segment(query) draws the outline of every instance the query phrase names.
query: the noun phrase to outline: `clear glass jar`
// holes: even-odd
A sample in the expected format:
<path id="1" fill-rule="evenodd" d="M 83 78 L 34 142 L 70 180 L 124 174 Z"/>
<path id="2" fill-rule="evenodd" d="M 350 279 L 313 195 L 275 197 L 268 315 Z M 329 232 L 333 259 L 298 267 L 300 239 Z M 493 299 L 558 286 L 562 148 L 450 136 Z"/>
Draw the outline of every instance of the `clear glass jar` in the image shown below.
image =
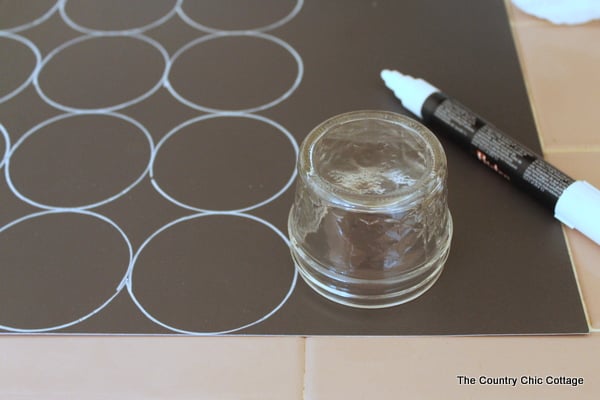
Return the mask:
<path id="1" fill-rule="evenodd" d="M 452 220 L 448 209 L 446 184 L 447 168 L 445 153 L 437 138 L 423 125 L 403 115 L 381 111 L 357 111 L 336 116 L 324 122 L 311 131 L 302 144 L 299 157 L 295 200 L 290 212 L 288 224 L 292 255 L 302 277 L 315 291 L 336 302 L 356 307 L 377 308 L 397 305 L 415 298 L 431 287 L 440 275 L 449 253 L 452 231 Z"/>

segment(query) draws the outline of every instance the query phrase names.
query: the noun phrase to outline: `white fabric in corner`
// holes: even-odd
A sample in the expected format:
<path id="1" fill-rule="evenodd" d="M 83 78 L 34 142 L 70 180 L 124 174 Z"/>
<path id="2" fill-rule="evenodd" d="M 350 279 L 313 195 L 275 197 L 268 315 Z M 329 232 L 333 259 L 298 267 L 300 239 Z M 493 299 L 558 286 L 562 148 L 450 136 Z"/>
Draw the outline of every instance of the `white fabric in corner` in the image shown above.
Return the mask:
<path id="1" fill-rule="evenodd" d="M 600 0 L 511 0 L 515 5 L 524 12 L 549 21 L 555 24 L 569 24 L 567 25 L 582 24 L 600 18 Z"/>

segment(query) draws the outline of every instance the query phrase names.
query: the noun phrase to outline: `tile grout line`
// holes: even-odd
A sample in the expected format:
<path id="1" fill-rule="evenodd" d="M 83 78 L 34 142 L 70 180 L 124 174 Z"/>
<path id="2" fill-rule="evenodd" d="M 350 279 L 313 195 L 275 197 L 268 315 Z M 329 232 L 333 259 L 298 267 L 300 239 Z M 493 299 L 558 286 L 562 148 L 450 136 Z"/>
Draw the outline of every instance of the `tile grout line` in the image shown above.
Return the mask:
<path id="1" fill-rule="evenodd" d="M 563 225 L 562 229 L 564 241 L 565 241 L 570 262 L 578 292 L 579 296 L 581 302 L 589 332 L 593 332 L 595 328 L 593 326 L 584 294 L 583 290 L 581 286 L 577 267 L 572 249 L 572 245 L 570 240 L 567 234 L 567 230 Z"/>
<path id="2" fill-rule="evenodd" d="M 600 145 L 582 145 L 578 146 L 569 146 L 551 147 L 543 149 L 543 152 L 545 155 L 550 154 L 558 154 L 581 153 L 593 153 L 600 152 Z"/>
<path id="3" fill-rule="evenodd" d="M 514 18 L 515 9 L 510 0 L 504 0 L 507 15 L 509 22 L 509 26 L 515 51 L 521 72 L 523 84 L 527 95 L 528 103 L 536 131 L 536 136 L 537 136 L 542 154 L 546 154 L 546 148 L 541 130 L 540 118 L 535 107 L 534 94 L 530 82 L 528 78 L 529 74 L 526 63 L 525 57 L 520 38 L 518 25 L 523 25 L 515 23 Z"/>
<path id="4" fill-rule="evenodd" d="M 306 337 L 302 337 L 303 349 L 303 368 L 302 385 L 301 400 L 307 400 L 306 398 L 307 372 L 307 342 L 308 338 Z"/>

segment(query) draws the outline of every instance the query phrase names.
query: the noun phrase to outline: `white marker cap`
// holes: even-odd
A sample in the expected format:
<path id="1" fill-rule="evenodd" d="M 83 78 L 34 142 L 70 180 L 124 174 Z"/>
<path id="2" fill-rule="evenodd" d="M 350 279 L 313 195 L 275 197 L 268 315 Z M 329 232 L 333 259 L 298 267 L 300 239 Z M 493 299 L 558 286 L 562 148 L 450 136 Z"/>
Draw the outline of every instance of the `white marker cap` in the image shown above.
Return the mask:
<path id="1" fill-rule="evenodd" d="M 595 242 L 600 245 L 600 190 L 585 181 L 576 181 L 566 188 L 556 204 L 555 209 L 555 217 L 567 226 L 571 228 L 579 231 L 590 238 Z"/>
<path id="2" fill-rule="evenodd" d="M 439 92 L 437 88 L 422 79 L 418 79 L 408 75 L 405 75 L 397 71 L 389 70 L 383 70 L 380 75 L 386 85 L 402 103 L 405 108 L 422 119 L 421 111 L 424 103 L 429 96 L 434 93 Z"/>

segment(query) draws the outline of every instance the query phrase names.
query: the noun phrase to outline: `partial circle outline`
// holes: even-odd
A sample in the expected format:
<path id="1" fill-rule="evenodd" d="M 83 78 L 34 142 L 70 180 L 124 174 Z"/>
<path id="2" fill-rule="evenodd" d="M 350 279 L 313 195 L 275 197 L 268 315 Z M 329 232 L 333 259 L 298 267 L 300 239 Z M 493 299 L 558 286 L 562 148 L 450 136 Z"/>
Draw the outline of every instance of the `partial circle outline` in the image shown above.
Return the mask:
<path id="1" fill-rule="evenodd" d="M 11 146 L 10 143 L 10 138 L 7 131 L 4 126 L 0 123 L 0 131 L 1 135 L 4 139 L 5 143 L 5 149 L 4 153 L 0 159 L 0 170 L 4 165 L 4 164 L 8 158 L 8 155 L 10 151 Z"/>
<path id="2" fill-rule="evenodd" d="M 196 110 L 211 113 L 252 113 L 270 108 L 286 100 L 298 87 L 302 80 L 304 69 L 302 58 L 296 50 L 286 42 L 274 36 L 264 33 L 258 32 L 245 31 L 241 32 L 222 32 L 210 34 L 196 39 L 188 43 L 175 52 L 170 61 L 164 81 L 164 85 L 168 90 L 178 101 L 187 106 Z M 274 100 L 265 104 L 253 107 L 237 110 L 213 108 L 201 105 L 187 99 L 178 93 L 177 91 L 171 84 L 169 76 L 173 65 L 179 56 L 198 44 L 208 41 L 228 37 L 241 37 L 239 36 L 252 37 L 270 41 L 282 47 L 290 53 L 296 62 L 298 71 L 296 78 L 290 87 L 284 93 Z"/>
<path id="3" fill-rule="evenodd" d="M 231 30 L 215 28 L 199 23 L 186 14 L 181 5 L 182 3 L 177 7 L 177 13 L 184 22 L 193 28 L 208 33 L 217 33 L 221 32 L 240 33 L 252 31 L 253 32 L 263 32 L 275 29 L 285 24 L 294 18 L 299 13 L 303 6 L 304 0 L 296 0 L 296 4 L 291 12 L 281 19 L 273 23 L 267 25 L 254 28 L 241 29 L 237 30 Z"/>
<path id="4" fill-rule="evenodd" d="M 97 207 L 111 202 L 123 196 L 141 182 L 147 174 L 149 170 L 154 152 L 154 145 L 153 140 L 147 128 L 136 120 L 128 116 L 114 112 L 96 113 L 82 113 L 74 114 L 68 113 L 55 116 L 38 124 L 25 133 L 14 145 L 11 149 L 6 159 L 5 177 L 7 184 L 15 196 L 24 202 L 33 206 L 44 209 L 65 211 L 72 210 L 84 210 Z M 38 202 L 24 195 L 17 189 L 12 180 L 10 173 L 10 159 L 14 153 L 24 141 L 41 129 L 58 121 L 78 116 L 84 116 L 86 115 L 98 115 L 114 117 L 125 121 L 131 124 L 140 130 L 144 135 L 148 141 L 150 153 L 150 158 L 146 166 L 138 178 L 132 183 L 117 193 L 103 200 L 98 201 L 94 203 L 68 207 L 59 206 L 55 206 Z"/>
<path id="5" fill-rule="evenodd" d="M 64 22 L 74 30 L 89 35 L 133 35 L 140 34 L 146 31 L 161 25 L 167 21 L 175 15 L 179 6 L 180 6 L 183 0 L 175 0 L 175 3 L 172 9 L 166 14 L 155 21 L 142 26 L 129 29 L 119 30 L 104 30 L 88 28 L 75 22 L 68 14 L 66 10 L 66 5 L 71 0 L 63 0 L 59 8 L 59 12 Z"/>
<path id="6" fill-rule="evenodd" d="M 210 212 L 194 214 L 177 219 L 163 226 L 153 233 L 145 240 L 136 253 L 130 266 L 129 277 L 126 284 L 129 294 L 132 300 L 141 312 L 149 319 L 155 323 L 171 331 L 182 334 L 200 336 L 228 334 L 242 330 L 258 324 L 264 321 L 280 310 L 290 297 L 295 289 L 298 278 L 298 273 L 294 264 L 294 268 L 292 281 L 288 290 L 281 302 L 276 305 L 273 309 L 263 316 L 256 320 L 239 327 L 218 331 L 205 332 L 180 329 L 165 323 L 161 321 L 146 310 L 136 297 L 134 293 L 133 284 L 133 274 L 136 262 L 145 247 L 157 236 L 164 231 L 179 223 L 208 216 L 234 216 L 249 219 L 264 225 L 274 231 L 284 242 L 286 246 L 290 247 L 290 241 L 279 229 L 267 221 L 252 215 L 238 212 Z"/>
<path id="7" fill-rule="evenodd" d="M 187 120 L 170 131 L 158 142 L 151 157 L 149 172 L 149 176 L 152 184 L 156 191 L 167 200 L 180 207 L 199 213 L 224 213 L 228 212 L 237 213 L 243 213 L 260 207 L 271 202 L 280 196 L 289 189 L 294 182 L 297 174 L 296 168 L 294 166 L 291 176 L 283 187 L 268 198 L 252 205 L 237 209 L 231 210 L 217 210 L 200 208 L 182 202 L 174 198 L 161 188 L 159 184 L 154 177 L 154 165 L 156 156 L 164 143 L 182 129 L 188 126 L 204 120 L 219 118 L 245 118 L 252 119 L 263 122 L 274 127 L 286 136 L 292 145 L 295 155 L 296 161 L 299 153 L 299 147 L 293 135 L 284 127 L 280 124 L 268 118 L 259 115 L 243 113 L 223 113 L 221 114 L 209 114 Z"/>
<path id="8" fill-rule="evenodd" d="M 46 103 L 55 108 L 62 111 L 72 113 L 106 113 L 122 109 L 138 103 L 150 97 L 164 85 L 168 70 L 170 70 L 170 62 L 168 53 L 160 43 L 153 39 L 140 34 L 132 35 L 123 35 L 99 34 L 97 35 L 88 35 L 77 37 L 64 43 L 53 50 L 44 58 L 33 80 L 34 86 L 38 94 Z M 165 64 L 162 75 L 158 82 L 150 89 L 141 95 L 119 104 L 115 105 L 97 108 L 81 108 L 73 107 L 61 104 L 47 96 L 39 84 L 39 75 L 42 71 L 45 65 L 55 56 L 66 48 L 84 41 L 102 38 L 116 38 L 114 37 L 131 38 L 136 39 L 147 43 L 159 51 L 163 57 Z"/>
<path id="9" fill-rule="evenodd" d="M 57 2 L 46 11 L 43 15 L 32 21 L 27 23 L 15 26 L 15 27 L 3 29 L 4 32 L 10 32 L 14 33 L 26 30 L 42 23 L 49 19 L 52 14 L 58 9 L 60 5 L 64 0 L 57 0 Z"/>
<path id="10" fill-rule="evenodd" d="M 22 36 L 13 33 L 0 31 L 0 37 L 8 38 L 19 42 L 23 44 L 31 50 L 34 55 L 36 61 L 35 66 L 27 79 L 18 87 L 11 92 L 1 97 L 0 98 L 0 104 L 12 98 L 17 95 L 24 90 L 27 85 L 33 80 L 41 66 L 41 62 L 42 58 L 41 53 L 34 43 L 28 39 Z"/>
<path id="11" fill-rule="evenodd" d="M 129 253 L 129 261 L 123 277 L 117 286 L 115 292 L 102 304 L 87 314 L 75 320 L 59 325 L 49 327 L 41 328 L 24 329 L 0 324 L 0 329 L 16 333 L 40 333 L 59 330 L 70 327 L 84 321 L 102 311 L 122 290 L 126 285 L 129 271 L 131 267 L 133 259 L 133 251 L 131 243 L 124 231 L 113 221 L 107 217 L 100 214 L 85 210 L 48 210 L 26 215 L 0 228 L 0 233 L 22 222 L 39 217 L 52 214 L 57 214 L 68 213 L 84 215 L 99 219 L 111 225 L 123 238 L 127 246 Z"/>

